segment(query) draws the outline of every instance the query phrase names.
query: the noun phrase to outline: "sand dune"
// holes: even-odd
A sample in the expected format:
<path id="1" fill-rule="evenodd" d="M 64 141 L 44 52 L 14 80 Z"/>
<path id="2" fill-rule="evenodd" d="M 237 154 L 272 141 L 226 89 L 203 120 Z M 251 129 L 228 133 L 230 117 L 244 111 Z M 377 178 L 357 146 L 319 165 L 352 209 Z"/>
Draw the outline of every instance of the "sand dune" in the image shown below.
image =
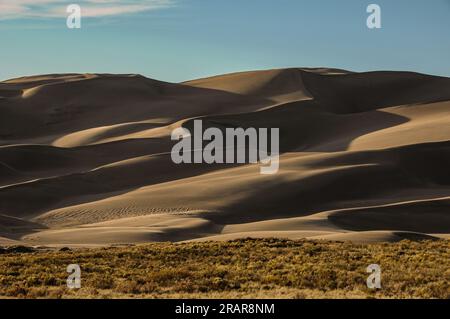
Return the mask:
<path id="1" fill-rule="evenodd" d="M 262 237 L 303 238 L 363 242 L 431 239 L 450 236 L 450 79 L 408 72 L 379 72 L 355 73 L 335 68 L 285 69 L 234 73 L 175 84 L 149 79 L 139 75 L 83 74 L 55 74 L 26 77 L 0 82 L 0 245 L 24 244 L 88 246 L 156 241 L 223 240 L 245 237 Z M 280 128 L 280 171 L 273 175 L 260 175 L 259 164 L 174 164 L 169 156 L 173 145 L 169 135 L 177 127 L 192 128 L 195 119 L 202 119 L 205 127 Z"/>

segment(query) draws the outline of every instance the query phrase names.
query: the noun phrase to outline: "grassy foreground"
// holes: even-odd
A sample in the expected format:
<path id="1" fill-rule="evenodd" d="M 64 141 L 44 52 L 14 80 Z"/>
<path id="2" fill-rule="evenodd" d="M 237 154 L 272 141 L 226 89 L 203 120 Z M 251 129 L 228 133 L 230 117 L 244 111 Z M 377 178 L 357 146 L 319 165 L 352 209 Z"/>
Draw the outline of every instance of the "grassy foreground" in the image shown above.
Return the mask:
<path id="1" fill-rule="evenodd" d="M 180 244 L 160 243 L 133 246 L 75 250 L 62 249 L 58 251 L 17 249 L 4 249 L 0 251 L 0 296 L 4 298 L 16 297 L 37 298 L 141 298 L 145 297 L 168 298 L 450 298 L 450 243 L 445 240 L 439 241 L 387 243 L 364 245 L 346 243 L 279 240 L 275 239 L 259 240 L 247 240 L 224 242 L 184 243 Z M 376 291 L 366 288 L 366 267 L 371 264 L 380 264 L 382 271 L 382 288 Z M 68 264 L 78 264 L 81 268 L 81 289 L 66 289 L 67 269 Z"/>

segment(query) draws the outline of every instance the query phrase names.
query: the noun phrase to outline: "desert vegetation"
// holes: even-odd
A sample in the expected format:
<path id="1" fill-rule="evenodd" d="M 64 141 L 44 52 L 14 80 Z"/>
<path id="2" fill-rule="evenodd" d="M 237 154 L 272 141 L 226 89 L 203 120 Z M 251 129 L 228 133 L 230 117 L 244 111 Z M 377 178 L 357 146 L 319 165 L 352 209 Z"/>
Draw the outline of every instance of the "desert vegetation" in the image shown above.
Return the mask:
<path id="1" fill-rule="evenodd" d="M 357 244 L 338 242 L 312 241 L 303 240 L 297 241 L 274 239 L 243 239 L 225 242 L 157 243 L 130 246 L 74 249 L 64 248 L 59 249 L 16 247 L 3 248 L 0 252 L 0 295 L 4 298 L 214 298 L 422 298 L 450 298 L 450 246 L 447 240 L 413 242 L 407 240 L 395 243 Z M 380 264 L 382 271 L 382 289 L 371 290 L 366 287 L 366 267 L 371 264 Z M 69 264 L 78 264 L 81 268 L 81 289 L 68 289 L 66 283 L 68 275 L 66 269 Z"/>

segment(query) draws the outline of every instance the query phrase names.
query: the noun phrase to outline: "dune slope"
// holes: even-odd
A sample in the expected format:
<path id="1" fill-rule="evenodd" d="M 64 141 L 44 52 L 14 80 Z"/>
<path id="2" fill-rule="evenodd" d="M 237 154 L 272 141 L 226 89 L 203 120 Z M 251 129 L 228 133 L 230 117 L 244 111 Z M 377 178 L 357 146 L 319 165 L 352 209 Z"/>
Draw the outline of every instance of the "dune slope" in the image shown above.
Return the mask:
<path id="1" fill-rule="evenodd" d="M 139 75 L 83 74 L 56 74 L 26 77 L 0 82 L 0 245 L 22 244 L 41 245 L 101 245 L 155 241 L 224 240 L 245 237 L 307 238 L 367 242 L 450 237 L 450 79 L 408 72 L 377 72 L 357 73 L 335 69 L 291 68 L 287 69 L 234 73 L 175 84 L 149 79 Z M 192 128 L 195 119 L 201 119 L 205 128 L 280 128 L 280 168 L 278 174 L 262 175 L 258 164 L 175 164 L 171 159 L 171 132 L 178 127 Z"/>

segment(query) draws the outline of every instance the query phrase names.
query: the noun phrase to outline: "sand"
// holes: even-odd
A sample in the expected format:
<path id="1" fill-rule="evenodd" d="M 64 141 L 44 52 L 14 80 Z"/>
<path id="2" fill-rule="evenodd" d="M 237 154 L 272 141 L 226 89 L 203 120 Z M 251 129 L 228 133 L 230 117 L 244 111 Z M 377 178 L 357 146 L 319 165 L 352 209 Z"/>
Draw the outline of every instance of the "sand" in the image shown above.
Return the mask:
<path id="1" fill-rule="evenodd" d="M 180 83 L 166 83 L 137 75 L 85 74 L 56 74 L 26 77 L 0 82 L 0 245 L 90 246 L 158 241 L 224 240 L 246 237 L 306 238 L 343 241 L 368 242 L 450 238 L 450 79 L 408 72 L 376 72 L 358 73 L 328 68 L 304 69 L 293 68 L 228 74 Z M 172 130 L 181 126 L 189 128 L 195 119 L 203 119 L 204 125 L 226 127 L 280 127 L 280 171 L 273 175 L 260 175 L 260 164 L 173 164 L 170 154 L 174 142 L 169 138 Z"/>

